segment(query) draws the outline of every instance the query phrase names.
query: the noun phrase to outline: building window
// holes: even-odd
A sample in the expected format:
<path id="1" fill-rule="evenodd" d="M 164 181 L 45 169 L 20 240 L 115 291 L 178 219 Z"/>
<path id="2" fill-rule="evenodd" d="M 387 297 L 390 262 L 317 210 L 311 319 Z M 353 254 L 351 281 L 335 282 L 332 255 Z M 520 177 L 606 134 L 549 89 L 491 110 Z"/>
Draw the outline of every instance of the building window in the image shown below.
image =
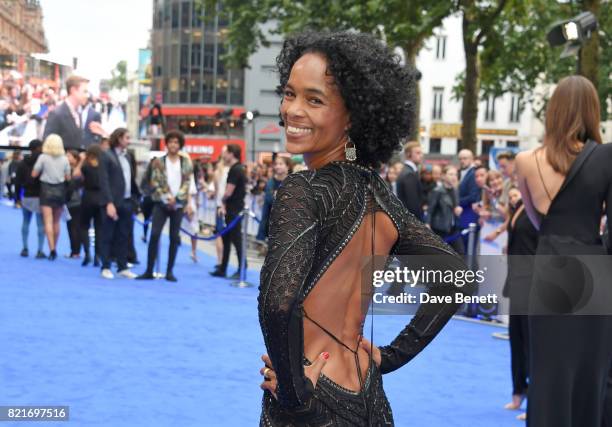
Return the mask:
<path id="1" fill-rule="evenodd" d="M 226 49 L 224 45 L 220 43 L 217 47 L 217 75 L 224 75 L 226 71 L 225 64 L 220 58 L 226 53 Z"/>
<path id="2" fill-rule="evenodd" d="M 154 26 L 155 29 L 159 29 L 162 28 L 163 22 L 163 11 L 161 7 L 158 7 L 155 13 Z"/>
<path id="3" fill-rule="evenodd" d="M 489 95 L 486 100 L 485 103 L 485 121 L 489 121 L 494 122 L 495 120 L 495 100 L 496 100 L 495 96 L 491 95 Z"/>
<path id="4" fill-rule="evenodd" d="M 191 66 L 192 74 L 199 74 L 200 72 L 202 56 L 202 51 L 200 43 L 192 43 L 191 50 Z"/>
<path id="5" fill-rule="evenodd" d="M 482 140 L 482 144 L 481 155 L 488 155 L 490 151 L 490 150 L 494 145 L 494 141 L 492 140 Z"/>
<path id="6" fill-rule="evenodd" d="M 214 44 L 206 43 L 204 46 L 204 50 L 203 67 L 205 71 L 210 71 L 211 73 L 214 69 Z"/>
<path id="7" fill-rule="evenodd" d="M 440 153 L 441 151 L 441 138 L 430 138 L 429 143 L 429 153 Z"/>
<path id="8" fill-rule="evenodd" d="M 190 9 L 191 1 L 183 1 L 181 5 L 181 27 L 184 28 L 189 28 L 190 26 Z"/>
<path id="9" fill-rule="evenodd" d="M 197 76 L 192 76 L 192 78 L 190 82 L 190 99 L 191 103 L 195 103 L 199 102 L 200 88 L 200 82 L 199 75 Z"/>
<path id="10" fill-rule="evenodd" d="M 178 3 L 174 3 L 173 5 L 172 3 L 172 28 L 174 29 L 178 28 L 179 24 L 179 5 Z"/>
<path id="11" fill-rule="evenodd" d="M 202 15 L 203 13 L 202 8 L 200 5 L 194 4 L 193 11 L 191 18 L 191 26 L 194 28 L 200 28 L 202 25 L 203 20 L 202 19 Z"/>
<path id="12" fill-rule="evenodd" d="M 189 70 L 189 45 L 185 44 L 182 44 L 180 50 L 180 74 L 183 75 L 187 74 Z"/>
<path id="13" fill-rule="evenodd" d="M 164 10 L 163 14 L 164 28 L 166 28 L 169 26 L 171 18 L 171 7 L 170 3 L 164 3 Z"/>
<path id="14" fill-rule="evenodd" d="M 517 95 L 512 95 L 511 98 L 511 102 L 510 117 L 509 121 L 512 123 L 518 123 L 520 119 L 521 110 L 519 96 Z"/>
<path id="15" fill-rule="evenodd" d="M 205 103 L 212 103 L 213 101 L 212 97 L 213 91 L 213 76 L 208 74 L 205 74 L 202 83 L 202 102 Z"/>
<path id="16" fill-rule="evenodd" d="M 443 92 L 443 88 L 435 87 L 434 86 L 433 93 L 434 91 L 433 100 L 432 119 L 437 120 L 442 120 L 442 112 Z"/>
<path id="17" fill-rule="evenodd" d="M 437 35 L 436 38 L 436 59 L 445 59 L 446 45 L 447 36 L 441 35 Z"/>

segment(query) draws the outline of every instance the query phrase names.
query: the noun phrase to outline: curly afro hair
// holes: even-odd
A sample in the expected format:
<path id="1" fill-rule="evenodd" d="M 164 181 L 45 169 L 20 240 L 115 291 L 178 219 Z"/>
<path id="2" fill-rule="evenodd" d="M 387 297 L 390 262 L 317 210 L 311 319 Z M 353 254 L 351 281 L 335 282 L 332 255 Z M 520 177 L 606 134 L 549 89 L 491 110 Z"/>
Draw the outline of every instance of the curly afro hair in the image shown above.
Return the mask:
<path id="1" fill-rule="evenodd" d="M 357 162 L 365 166 L 378 167 L 381 162 L 387 162 L 395 152 L 401 149 L 401 142 L 409 136 L 414 124 L 412 118 L 415 102 L 415 70 L 401 65 L 399 56 L 391 52 L 388 47 L 372 35 L 350 32 L 305 32 L 285 40 L 282 50 L 276 60 L 281 82 L 277 89 L 280 96 L 288 81 L 291 70 L 296 61 L 306 53 L 320 53 L 328 60 L 328 73 L 333 77 L 350 116 L 349 136 L 356 146 L 357 154 Z"/>

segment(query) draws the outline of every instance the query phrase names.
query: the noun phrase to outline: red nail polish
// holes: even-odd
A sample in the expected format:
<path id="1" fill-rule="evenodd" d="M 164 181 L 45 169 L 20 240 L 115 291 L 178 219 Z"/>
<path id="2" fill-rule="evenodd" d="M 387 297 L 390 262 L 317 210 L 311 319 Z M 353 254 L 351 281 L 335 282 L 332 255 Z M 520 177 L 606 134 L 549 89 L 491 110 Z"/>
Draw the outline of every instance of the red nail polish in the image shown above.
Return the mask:
<path id="1" fill-rule="evenodd" d="M 325 352 L 322 354 L 323 358 L 323 359 L 327 360 L 329 357 L 329 353 L 327 352 Z"/>

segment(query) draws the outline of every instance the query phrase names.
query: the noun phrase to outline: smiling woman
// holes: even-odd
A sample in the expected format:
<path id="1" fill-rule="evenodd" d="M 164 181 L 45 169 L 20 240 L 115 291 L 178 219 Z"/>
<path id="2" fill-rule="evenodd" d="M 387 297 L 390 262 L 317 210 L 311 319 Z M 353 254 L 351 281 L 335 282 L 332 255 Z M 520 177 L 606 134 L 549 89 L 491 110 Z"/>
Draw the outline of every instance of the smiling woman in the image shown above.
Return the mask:
<path id="1" fill-rule="evenodd" d="M 357 163 L 374 167 L 390 158 L 392 154 L 400 148 L 400 141 L 409 135 L 414 125 L 410 119 L 415 103 L 415 82 L 413 70 L 401 66 L 399 57 L 390 53 L 381 43 L 370 36 L 361 34 L 339 33 L 323 36 L 312 33 L 305 33 L 286 41 L 277 61 L 280 78 L 278 91 L 282 98 L 281 113 L 282 122 L 286 123 L 287 151 L 305 154 L 305 158 L 325 151 L 334 146 L 334 154 L 340 153 L 340 158 L 344 160 L 344 148 L 347 142 L 356 147 Z"/>
<path id="2" fill-rule="evenodd" d="M 393 416 L 382 386 L 382 375 L 399 368 L 415 356 L 433 339 L 460 305 L 438 302 L 421 306 L 412 320 L 390 345 L 378 348 L 362 337 L 365 321 L 372 296 L 372 287 L 362 289 L 362 278 L 372 277 L 363 264 L 363 256 L 398 254 L 433 255 L 438 268 L 453 271 L 465 269 L 462 259 L 423 224 L 407 211 L 378 174 L 376 167 L 390 159 L 412 128 L 410 112 L 415 101 L 413 71 L 405 68 L 383 43 L 369 35 L 353 33 L 306 33 L 287 40 L 277 61 L 280 74 L 281 116 L 287 139 L 287 152 L 302 155 L 309 169 L 289 175 L 278 190 L 270 215 L 269 249 L 260 275 L 259 318 L 268 354 L 264 356 L 262 426 L 393 426 Z M 440 297 L 473 291 L 467 286 L 460 289 L 450 286 L 433 291 Z"/>

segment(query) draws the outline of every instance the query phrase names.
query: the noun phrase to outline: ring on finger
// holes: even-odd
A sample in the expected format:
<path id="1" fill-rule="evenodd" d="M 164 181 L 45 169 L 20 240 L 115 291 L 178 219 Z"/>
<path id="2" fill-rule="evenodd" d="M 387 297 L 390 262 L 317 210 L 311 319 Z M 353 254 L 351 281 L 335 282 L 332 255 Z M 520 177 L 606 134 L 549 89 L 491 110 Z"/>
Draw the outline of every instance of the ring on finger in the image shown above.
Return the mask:
<path id="1" fill-rule="evenodd" d="M 263 372 L 263 374 L 264 378 L 269 379 L 270 379 L 267 375 L 268 371 L 271 371 L 271 369 L 267 367 L 266 367 Z"/>

